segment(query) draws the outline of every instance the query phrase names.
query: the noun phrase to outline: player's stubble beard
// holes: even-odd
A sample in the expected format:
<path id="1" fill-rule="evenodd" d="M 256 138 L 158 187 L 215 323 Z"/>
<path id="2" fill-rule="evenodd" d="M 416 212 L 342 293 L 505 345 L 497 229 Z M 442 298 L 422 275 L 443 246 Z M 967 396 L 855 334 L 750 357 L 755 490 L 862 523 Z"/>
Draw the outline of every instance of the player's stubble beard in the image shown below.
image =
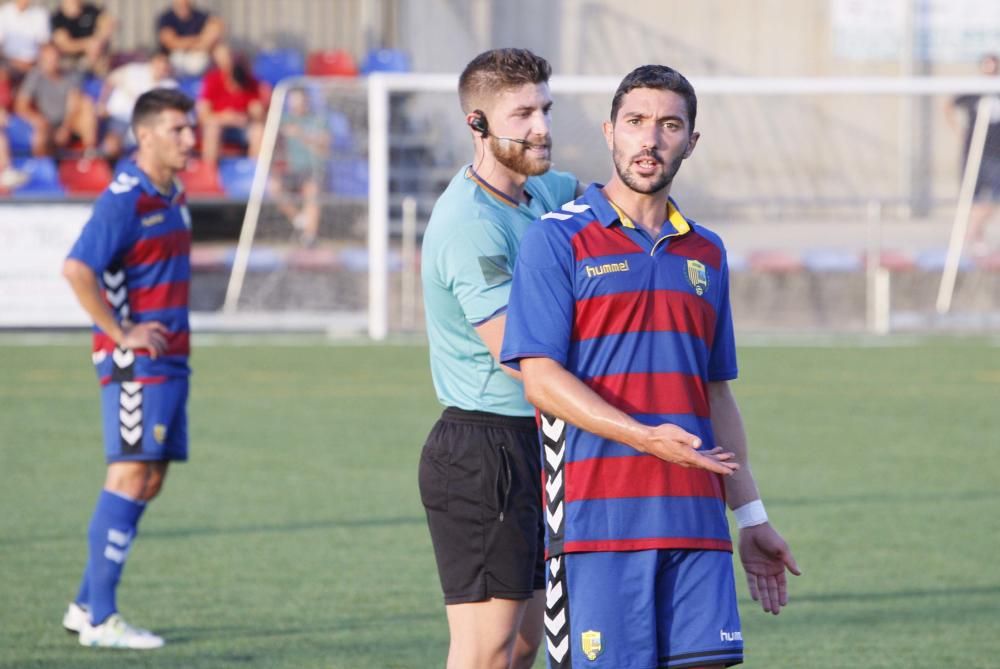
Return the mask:
<path id="1" fill-rule="evenodd" d="M 545 173 L 551 168 L 551 139 L 547 137 L 538 141 L 533 141 L 533 146 L 545 146 L 550 150 L 547 158 L 537 158 L 528 154 L 529 146 L 499 139 L 490 136 L 490 149 L 497 162 L 513 172 L 527 176 L 537 176 Z"/>
<path id="2" fill-rule="evenodd" d="M 670 164 L 666 163 L 659 152 L 651 149 L 644 150 L 633 156 L 626 158 L 623 151 L 615 144 L 613 148 L 613 160 L 618 177 L 633 191 L 643 194 L 651 194 L 656 193 L 671 185 L 674 177 L 678 171 L 684 159 L 683 153 L 675 158 Z M 649 157 L 660 163 L 663 168 L 659 176 L 651 182 L 642 181 L 644 178 L 636 175 L 630 170 L 633 163 L 643 157 Z"/>

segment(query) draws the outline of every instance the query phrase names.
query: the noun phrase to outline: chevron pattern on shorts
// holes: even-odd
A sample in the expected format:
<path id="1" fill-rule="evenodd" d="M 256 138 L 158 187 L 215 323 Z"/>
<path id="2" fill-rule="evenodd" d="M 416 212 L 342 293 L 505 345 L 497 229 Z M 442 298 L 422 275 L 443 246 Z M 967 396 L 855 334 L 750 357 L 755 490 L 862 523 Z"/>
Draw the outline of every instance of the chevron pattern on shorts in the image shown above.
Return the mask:
<path id="1" fill-rule="evenodd" d="M 141 452 L 143 431 L 142 384 L 137 382 L 124 381 L 120 383 L 119 404 L 119 429 L 123 454 L 132 454 Z"/>
<path id="2" fill-rule="evenodd" d="M 119 269 L 116 271 L 105 271 L 103 275 L 103 280 L 105 287 L 105 296 L 112 309 L 116 312 L 121 319 L 127 319 L 130 315 L 130 310 L 128 300 L 128 293 L 126 283 L 125 269 Z"/>
<path id="3" fill-rule="evenodd" d="M 545 512 L 548 535 L 548 554 L 553 555 L 561 555 L 564 536 L 564 499 L 565 495 L 564 476 L 566 441 L 566 424 L 564 420 L 542 413 L 541 420 L 545 475 Z"/>
<path id="4" fill-rule="evenodd" d="M 572 669 L 572 655 L 570 651 L 570 635 L 568 593 L 566 587 L 564 556 L 551 558 L 548 562 L 548 568 L 546 594 L 546 604 L 544 618 L 547 651 L 550 669 Z"/>

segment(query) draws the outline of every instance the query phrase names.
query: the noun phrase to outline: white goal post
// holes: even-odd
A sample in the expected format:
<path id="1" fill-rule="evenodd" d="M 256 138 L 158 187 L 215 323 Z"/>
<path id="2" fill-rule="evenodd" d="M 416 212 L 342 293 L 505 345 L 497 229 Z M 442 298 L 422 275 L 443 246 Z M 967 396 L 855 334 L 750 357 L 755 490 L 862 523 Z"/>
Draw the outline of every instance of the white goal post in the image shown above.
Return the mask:
<path id="1" fill-rule="evenodd" d="M 390 332 L 390 148 L 390 100 L 394 94 L 455 94 L 458 74 L 416 74 L 376 73 L 366 78 L 347 82 L 341 81 L 299 79 L 281 82 L 275 89 L 265 129 L 263 147 L 257 166 L 226 295 L 224 310 L 225 314 L 236 314 L 247 271 L 247 266 L 267 188 L 268 174 L 277 141 L 285 97 L 290 87 L 311 81 L 321 86 L 362 88 L 367 102 L 367 153 L 368 175 L 367 212 L 367 310 L 365 329 L 372 340 L 384 340 Z M 704 109 L 711 105 L 705 98 L 718 95 L 763 97 L 846 96 L 872 97 L 893 96 L 903 103 L 925 96 L 949 96 L 962 93 L 1000 93 L 1000 78 L 963 77 L 768 78 L 746 77 L 691 77 Z M 620 79 L 615 77 L 554 76 L 550 83 L 553 96 L 586 95 L 602 96 L 607 107 Z M 914 117 L 909 111 L 899 113 L 897 154 L 885 158 L 901 175 L 912 158 Z M 456 106 L 453 117 L 435 119 L 435 123 L 460 126 L 460 113 Z M 860 109 L 856 123 L 864 126 L 866 110 Z M 560 137 L 560 125 L 553 123 L 558 144 L 567 141 Z M 453 168 L 457 170 L 465 156 L 460 156 Z M 563 168 L 575 171 L 574 166 L 562 164 Z"/>

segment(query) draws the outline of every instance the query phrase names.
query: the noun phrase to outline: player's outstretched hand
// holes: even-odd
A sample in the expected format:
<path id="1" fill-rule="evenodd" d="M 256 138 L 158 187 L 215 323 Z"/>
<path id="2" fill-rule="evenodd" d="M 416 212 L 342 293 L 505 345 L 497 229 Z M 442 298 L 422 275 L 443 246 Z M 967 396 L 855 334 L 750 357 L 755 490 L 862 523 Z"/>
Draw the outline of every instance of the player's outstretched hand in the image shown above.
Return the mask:
<path id="1" fill-rule="evenodd" d="M 718 447 L 705 451 L 696 450 L 701 446 L 701 439 L 672 424 L 662 424 L 651 429 L 641 450 L 666 461 L 686 467 L 700 468 L 722 475 L 729 475 L 739 469 L 739 464 L 734 461 L 734 454 Z"/>
<path id="2" fill-rule="evenodd" d="M 764 611 L 777 615 L 788 602 L 787 583 L 785 569 L 796 575 L 802 574 L 786 542 L 768 522 L 763 524 L 741 529 L 739 539 L 739 552 L 753 600 L 760 602 Z"/>
<path id="3" fill-rule="evenodd" d="M 163 354 L 166 348 L 166 337 L 167 329 L 163 324 L 157 321 L 148 321 L 143 323 L 124 325 L 123 330 L 124 334 L 122 342 L 122 347 L 130 349 L 147 349 L 152 360 Z"/>

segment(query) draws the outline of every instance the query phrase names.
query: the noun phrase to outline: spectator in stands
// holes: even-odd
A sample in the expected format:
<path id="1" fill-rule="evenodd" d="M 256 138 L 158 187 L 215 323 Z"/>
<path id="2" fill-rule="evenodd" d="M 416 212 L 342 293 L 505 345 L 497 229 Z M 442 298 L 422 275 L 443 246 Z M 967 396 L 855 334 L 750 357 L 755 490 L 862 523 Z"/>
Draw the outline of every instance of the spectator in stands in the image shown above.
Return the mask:
<path id="1" fill-rule="evenodd" d="M 1000 96 L 993 94 L 982 158 L 977 177 L 967 236 L 971 251 L 976 255 L 984 255 L 989 249 L 985 239 L 986 226 L 996 211 L 1000 196 Z M 971 142 L 973 129 L 976 122 L 981 95 L 967 95 L 956 96 L 947 109 L 947 117 L 952 128 L 958 128 L 957 111 L 965 114 L 965 126 L 963 148 L 963 171 Z M 988 53 L 980 61 L 979 68 L 982 75 L 993 77 L 1000 75 L 1000 56 Z"/>
<path id="2" fill-rule="evenodd" d="M 190 0 L 173 0 L 172 7 L 161 14 L 157 23 L 157 35 L 160 45 L 168 51 L 173 69 L 181 76 L 201 76 L 210 65 L 212 49 L 220 40 L 224 31 L 224 25 L 221 19 L 195 7 Z"/>
<path id="3" fill-rule="evenodd" d="M 61 0 L 59 8 L 52 13 L 51 20 L 52 41 L 60 52 L 66 65 L 82 72 L 103 76 L 107 74 L 109 67 L 109 47 L 115 24 L 114 18 L 107 12 L 93 4 L 82 0 Z"/>
<path id="4" fill-rule="evenodd" d="M 33 127 L 32 151 L 36 155 L 50 155 L 54 148 L 65 149 L 75 136 L 79 138 L 83 146 L 85 158 L 96 156 L 97 120 L 94 104 L 80 89 L 81 75 L 77 72 L 67 72 L 62 69 L 58 50 L 50 43 L 41 47 L 37 66 L 27 74 L 17 94 L 15 101 L 15 112 L 27 120 Z"/>
<path id="5" fill-rule="evenodd" d="M 133 109 L 140 95 L 155 88 L 176 88 L 179 83 L 172 78 L 171 66 L 166 52 L 162 50 L 157 52 L 147 62 L 132 62 L 121 66 L 112 71 L 105 80 L 98 106 L 99 116 L 105 121 L 104 126 L 103 154 L 113 162 L 136 143 L 131 131 L 131 121 Z"/>
<path id="6" fill-rule="evenodd" d="M 13 168 L 11 164 L 11 156 L 9 144 L 5 133 L 8 117 L 5 109 L 0 108 L 0 193 L 7 192 L 16 188 L 22 184 L 27 180 L 27 175 Z"/>
<path id="7" fill-rule="evenodd" d="M 49 15 L 44 8 L 34 5 L 31 0 L 11 0 L 0 7 L 0 49 L 7 62 L 11 78 L 16 86 L 35 64 L 38 58 L 40 47 L 50 40 L 50 26 Z"/>
<path id="8" fill-rule="evenodd" d="M 234 141 L 247 146 L 249 157 L 256 157 L 259 151 L 263 130 L 265 115 L 266 86 L 259 83 L 251 73 L 250 68 L 242 57 L 235 57 L 227 44 L 219 42 L 211 53 L 216 66 L 205 75 L 201 94 L 197 107 L 202 136 L 202 160 L 211 165 L 217 164 L 221 141 Z"/>
<path id="9" fill-rule="evenodd" d="M 274 173 L 269 185 L 279 208 L 294 226 L 303 245 L 309 247 L 316 243 L 320 220 L 320 210 L 319 197 L 325 174 L 324 166 L 329 155 L 330 137 L 324 117 L 312 111 L 305 89 L 297 88 L 289 91 L 287 101 L 287 110 L 279 129 L 285 167 L 281 173 Z"/>

